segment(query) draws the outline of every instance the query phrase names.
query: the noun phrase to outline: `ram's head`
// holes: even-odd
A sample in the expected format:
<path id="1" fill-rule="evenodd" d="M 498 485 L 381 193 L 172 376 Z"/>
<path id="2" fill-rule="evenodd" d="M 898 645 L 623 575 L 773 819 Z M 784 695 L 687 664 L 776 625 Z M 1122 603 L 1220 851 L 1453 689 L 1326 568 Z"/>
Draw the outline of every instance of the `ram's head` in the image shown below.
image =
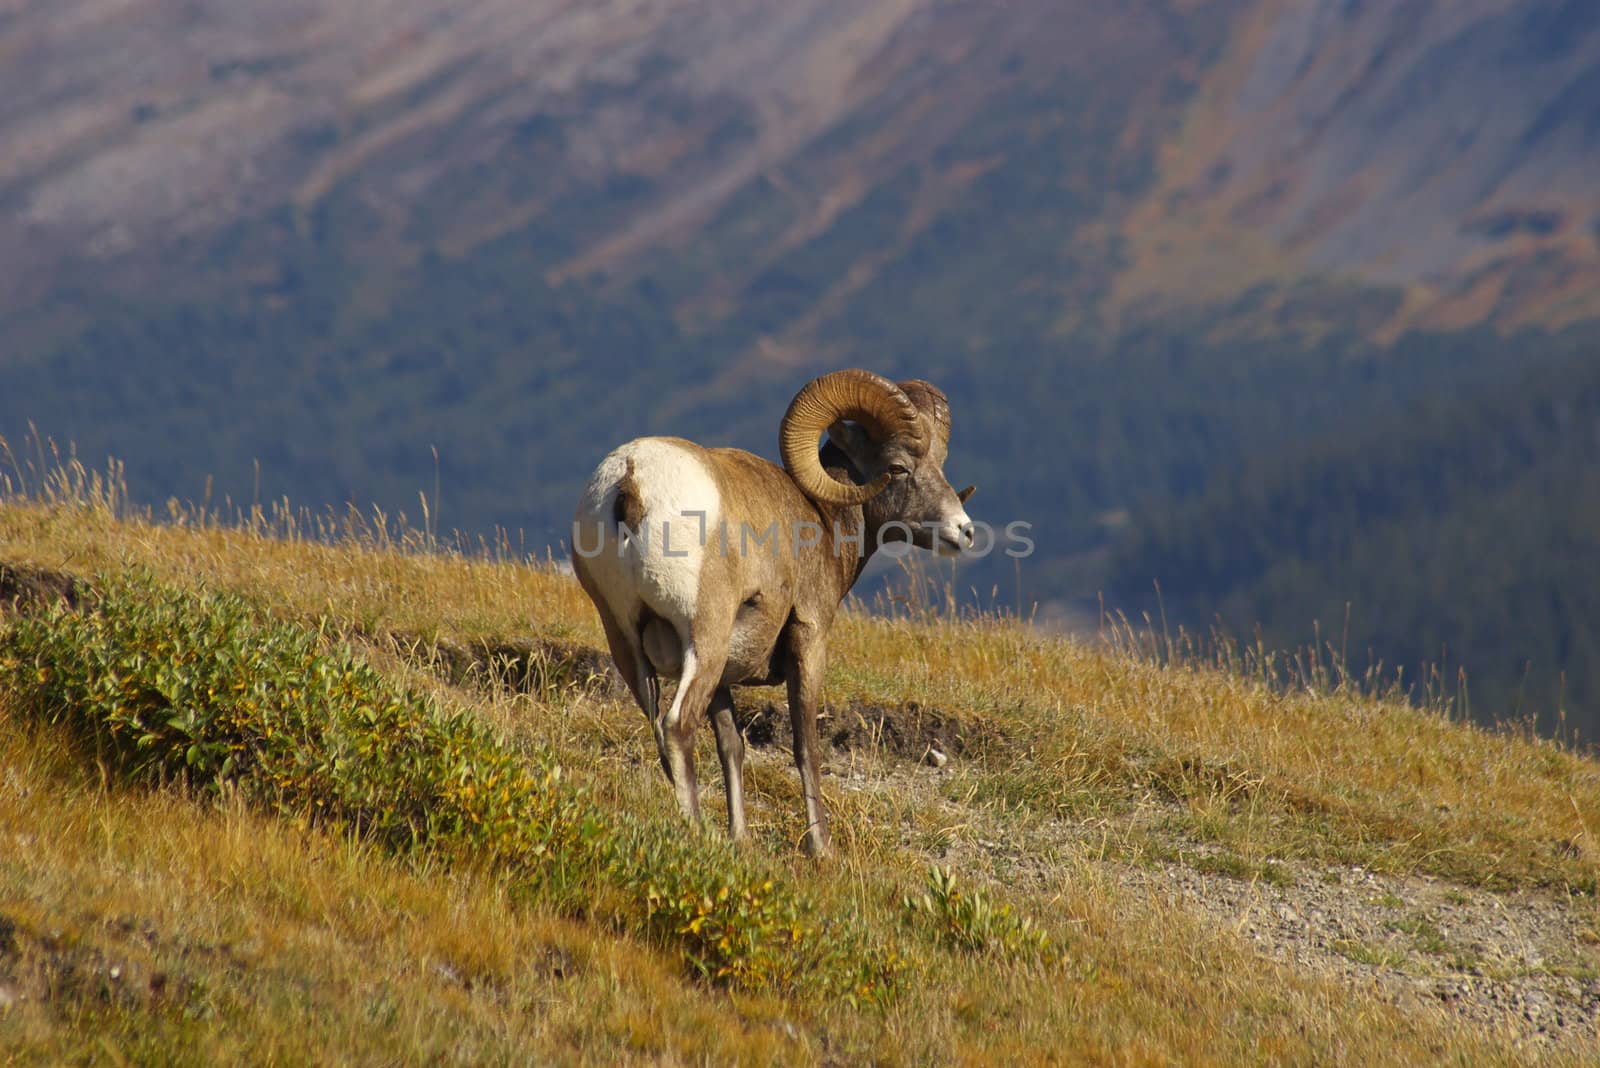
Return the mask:
<path id="1" fill-rule="evenodd" d="M 880 530 L 883 541 L 908 539 L 918 546 L 951 556 L 972 545 L 973 525 L 963 506 L 976 487 L 955 491 L 942 471 L 949 449 L 951 418 L 948 400 L 940 389 L 920 379 L 896 383 L 863 369 L 837 371 L 813 380 L 793 399 L 780 428 L 780 448 L 784 465 L 803 492 L 821 505 L 863 507 L 868 526 Z M 830 474 L 816 445 L 824 429 L 852 481 L 841 481 Z"/>

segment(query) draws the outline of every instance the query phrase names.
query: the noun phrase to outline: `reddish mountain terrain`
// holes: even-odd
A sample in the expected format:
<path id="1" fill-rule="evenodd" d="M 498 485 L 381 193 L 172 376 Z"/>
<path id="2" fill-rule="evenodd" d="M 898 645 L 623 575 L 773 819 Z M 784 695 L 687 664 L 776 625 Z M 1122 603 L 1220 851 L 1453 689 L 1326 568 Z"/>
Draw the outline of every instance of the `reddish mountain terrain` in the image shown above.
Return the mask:
<path id="1" fill-rule="evenodd" d="M 908 0 L 533 2 L 410 0 L 358 6 L 325 0 L 9 0 L 0 12 L 0 288 L 14 311 L 83 276 L 145 282 L 230 225 L 289 207 L 301 221 L 344 183 L 374 215 L 360 245 L 403 257 L 433 244 L 454 255 L 531 224 L 579 189 L 645 189 L 609 205 L 553 269 L 556 278 L 627 272 L 646 252 L 687 251 L 732 197 L 764 178 L 794 199 L 793 220 L 763 248 L 768 255 L 812 238 L 912 165 L 920 170 L 901 238 L 933 224 L 974 180 L 1013 157 L 1019 145 L 1002 137 L 980 154 L 953 143 L 996 103 L 1043 96 L 1064 110 L 1118 105 L 1119 136 L 1084 150 L 1155 159 L 1156 178 L 1105 191 L 1098 222 L 1075 237 L 1103 247 L 1112 319 L 1154 307 L 1229 299 L 1261 283 L 1327 276 L 1402 289 L 1405 303 L 1380 326 L 1565 323 L 1600 311 L 1600 7 L 1586 3 L 1307 0 L 951 3 Z M 859 257 L 793 326 L 814 327 L 895 254 L 885 247 Z M 711 266 L 720 283 L 699 300 L 734 300 L 757 265 L 744 257 Z"/>
<path id="2" fill-rule="evenodd" d="M 1488 319 L 1503 324 L 1568 322 L 1600 314 L 1600 8 L 1587 2 L 1351 2 L 1260 3 L 1236 21 L 1224 56 L 1208 68 L 1181 134 L 1162 147 L 1162 182 L 1124 222 L 1136 262 L 1118 281 L 1124 300 L 1150 292 L 1192 300 L 1298 274 L 1338 274 L 1405 288 L 1406 304 L 1388 327 L 1453 327 Z"/>

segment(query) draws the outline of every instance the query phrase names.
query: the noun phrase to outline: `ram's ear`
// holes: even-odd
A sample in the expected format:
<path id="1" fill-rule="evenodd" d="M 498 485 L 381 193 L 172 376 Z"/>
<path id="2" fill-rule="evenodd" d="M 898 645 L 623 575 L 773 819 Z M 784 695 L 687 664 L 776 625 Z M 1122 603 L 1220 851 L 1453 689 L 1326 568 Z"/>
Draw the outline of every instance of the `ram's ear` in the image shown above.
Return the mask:
<path id="1" fill-rule="evenodd" d="M 829 440 L 844 452 L 858 470 L 869 471 L 877 454 L 877 446 L 866 431 L 857 424 L 840 420 L 829 426 Z"/>
<path id="2" fill-rule="evenodd" d="M 967 501 L 976 491 L 976 485 L 970 485 L 959 491 L 957 495 L 960 502 L 964 505 Z"/>

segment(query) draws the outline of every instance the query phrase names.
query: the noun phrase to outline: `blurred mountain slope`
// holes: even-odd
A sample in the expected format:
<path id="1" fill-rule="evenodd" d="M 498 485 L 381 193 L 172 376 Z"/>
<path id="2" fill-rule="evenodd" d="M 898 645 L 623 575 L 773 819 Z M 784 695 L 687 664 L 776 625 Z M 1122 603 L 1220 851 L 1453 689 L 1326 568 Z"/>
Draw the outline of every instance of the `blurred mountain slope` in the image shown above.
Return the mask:
<path id="1" fill-rule="evenodd" d="M 927 227 L 985 171 L 1004 165 L 1015 143 L 993 143 L 987 155 L 951 149 L 973 118 L 1003 102 L 1040 93 L 1059 109 L 1096 108 L 1115 92 L 1123 128 L 1110 150 L 1138 157 L 1160 136 L 1159 181 L 1119 185 L 1096 207 L 1107 250 L 1126 242 L 1128 263 L 1111 263 L 1118 314 L 1145 302 L 1229 299 L 1260 283 L 1331 274 L 1405 289 L 1407 301 L 1383 326 L 1569 322 L 1595 313 L 1600 186 L 1590 180 L 1600 142 L 1600 8 L 1583 2 L 1355 3 L 1339 0 L 1058 5 L 1025 0 L 984 8 L 919 0 L 710 3 L 402 2 L 375 4 L 59 0 L 12 4 L 0 17 L 0 177 L 0 279 L 9 309 L 25 308 L 90 266 L 195 265 L 172 251 L 287 204 L 303 215 L 348 182 L 378 217 L 371 243 L 392 252 L 432 243 L 458 254 L 553 212 L 575 190 L 623 192 L 560 256 L 556 278 L 629 271 L 649 251 L 688 252 L 720 209 L 756 180 L 780 178 L 804 208 L 776 241 L 781 248 L 822 231 L 911 166 L 925 167 L 913 227 Z M 724 295 L 750 282 L 747 262 L 714 265 Z M 828 292 L 808 311 L 826 319 L 842 297 Z M 881 265 L 861 256 L 850 266 L 869 275 Z"/>
<path id="2" fill-rule="evenodd" d="M 1208 72 L 1182 135 L 1164 148 L 1162 186 L 1137 207 L 1127 226 L 1135 263 L 1119 280 L 1119 296 L 1126 302 L 1154 293 L 1191 301 L 1290 274 L 1339 273 L 1406 288 L 1408 300 L 1384 334 L 1415 326 L 1449 328 L 1475 322 L 1562 324 L 1600 313 L 1600 184 L 1593 181 L 1600 147 L 1600 7 L 1580 0 L 1529 3 L 1309 0 L 1258 5 L 1239 25 L 1223 60 Z"/>
<path id="3" fill-rule="evenodd" d="M 303 217 L 346 182 L 381 220 L 373 243 L 399 249 L 434 243 L 457 254 L 548 214 L 576 190 L 622 193 L 565 257 L 572 273 L 609 266 L 667 240 L 685 240 L 742 186 L 807 154 L 818 136 L 856 122 L 875 127 L 844 160 L 826 152 L 813 227 L 913 159 L 927 159 L 987 100 L 1069 68 L 1132 62 L 1158 67 L 1183 58 L 1162 28 L 1159 3 L 1067 14 L 1041 4 L 1014 4 L 997 13 L 899 0 L 806 3 L 443 3 L 427 0 L 355 6 L 305 0 L 273 5 L 167 0 L 15 3 L 0 25 L 0 199 L 5 212 L 7 306 L 24 307 L 86 264 L 145 263 L 287 204 Z"/>
<path id="4" fill-rule="evenodd" d="M 527 549 L 560 543 L 582 478 L 608 447 L 642 433 L 671 433 L 771 454 L 777 416 L 803 380 L 849 363 L 939 382 L 956 408 L 952 479 L 981 483 L 984 516 L 1033 521 L 1039 550 L 1023 570 L 1005 558 L 962 572 L 961 582 L 1006 602 L 1091 597 L 1106 582 L 1108 553 L 1192 500 L 1262 474 L 1265 455 L 1291 474 L 1333 439 L 1372 443 L 1351 465 L 1375 470 L 1419 403 L 1476 414 L 1478 396 L 1519 398 L 1542 366 L 1573 367 L 1600 317 L 1600 117 L 1600 8 L 1563 1 L 1133 0 L 1127 4 L 910 0 L 579 3 L 403 0 L 360 6 L 321 0 L 0 0 L 0 435 L 17 447 L 31 423 L 90 460 L 120 456 L 139 496 L 368 504 L 417 513 L 422 489 L 444 530 L 506 528 Z M 1371 520 L 1416 559 L 1440 525 L 1472 526 L 1475 512 L 1446 509 L 1420 519 L 1326 513 L 1330 547 L 1359 545 Z M 1331 561 L 1298 558 L 1293 583 L 1266 561 L 1280 615 L 1341 594 L 1304 578 Z M 1460 598 L 1412 583 L 1409 611 L 1458 629 Z M 1399 589 L 1377 553 L 1362 552 L 1345 590 Z M 1196 619 L 1239 589 L 1197 583 L 1189 593 Z M 1553 533 L 1562 513 L 1523 493 L 1528 525 Z M 1202 510 L 1196 540 L 1206 546 L 1226 536 L 1225 514 Z M 1540 485 L 1581 484 L 1564 459 L 1540 469 Z M 1164 576 L 1164 542 L 1134 555 Z M 1457 442 L 1474 431 L 1465 415 L 1437 438 Z M 1519 646 L 1501 659 L 1565 660 Z"/>

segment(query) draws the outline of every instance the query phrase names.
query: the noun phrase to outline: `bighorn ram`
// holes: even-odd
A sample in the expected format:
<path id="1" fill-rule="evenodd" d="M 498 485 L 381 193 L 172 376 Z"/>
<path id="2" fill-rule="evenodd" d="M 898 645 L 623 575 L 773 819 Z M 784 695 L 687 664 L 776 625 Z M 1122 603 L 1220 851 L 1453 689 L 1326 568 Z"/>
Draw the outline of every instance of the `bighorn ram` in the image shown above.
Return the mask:
<path id="1" fill-rule="evenodd" d="M 609 453 L 590 478 L 575 515 L 573 569 L 600 616 L 614 661 L 652 725 L 661 763 L 687 816 L 699 819 L 698 795 L 693 760 L 693 729 L 709 708 L 726 787 L 731 838 L 746 835 L 742 785 L 743 741 L 734 720 L 730 686 L 785 683 L 808 822 L 806 847 L 814 856 L 827 852 L 829 837 L 819 784 L 816 715 L 824 671 L 826 639 L 835 614 L 875 549 L 888 541 L 906 541 L 952 556 L 971 544 L 974 528 L 963 506 L 973 487 L 956 494 L 943 474 L 951 425 L 947 397 L 926 381 L 893 382 L 864 370 L 843 370 L 814 379 L 793 399 L 780 427 L 781 468 L 744 450 L 703 447 L 678 438 L 638 438 Z M 659 678 L 679 679 L 670 708 L 661 710 Z"/>

